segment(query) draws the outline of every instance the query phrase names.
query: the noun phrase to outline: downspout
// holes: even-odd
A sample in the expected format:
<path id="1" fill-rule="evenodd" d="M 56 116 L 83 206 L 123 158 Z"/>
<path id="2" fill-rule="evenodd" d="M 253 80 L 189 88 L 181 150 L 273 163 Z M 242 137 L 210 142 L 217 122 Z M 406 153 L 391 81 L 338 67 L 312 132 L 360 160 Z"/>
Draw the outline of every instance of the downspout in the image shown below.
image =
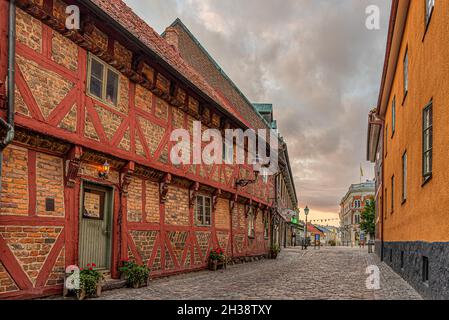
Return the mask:
<path id="1" fill-rule="evenodd" d="M 3 140 L 0 141 L 0 193 L 2 189 L 2 185 L 1 183 L 2 179 L 3 151 L 14 139 L 14 115 L 15 109 L 14 105 L 15 93 L 15 52 L 16 30 L 16 9 L 15 0 L 9 0 L 9 12 L 8 35 L 8 68 L 7 91 L 7 101 L 8 105 L 7 108 L 6 121 L 0 117 L 0 126 L 7 131 Z"/>

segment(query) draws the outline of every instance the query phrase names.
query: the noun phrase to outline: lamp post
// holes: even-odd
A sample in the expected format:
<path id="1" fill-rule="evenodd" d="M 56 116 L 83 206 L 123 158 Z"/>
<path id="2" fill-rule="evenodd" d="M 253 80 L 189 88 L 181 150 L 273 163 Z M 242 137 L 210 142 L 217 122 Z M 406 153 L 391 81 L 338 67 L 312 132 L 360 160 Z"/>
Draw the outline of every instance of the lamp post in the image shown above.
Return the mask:
<path id="1" fill-rule="evenodd" d="M 308 224 L 307 220 L 309 212 L 309 209 L 307 205 L 306 208 L 304 210 L 305 218 L 306 216 L 305 223 L 306 221 L 305 228 L 305 240 L 304 238 L 305 244 L 305 250 L 307 250 L 307 244 L 308 246 L 307 239 L 307 232 Z"/>

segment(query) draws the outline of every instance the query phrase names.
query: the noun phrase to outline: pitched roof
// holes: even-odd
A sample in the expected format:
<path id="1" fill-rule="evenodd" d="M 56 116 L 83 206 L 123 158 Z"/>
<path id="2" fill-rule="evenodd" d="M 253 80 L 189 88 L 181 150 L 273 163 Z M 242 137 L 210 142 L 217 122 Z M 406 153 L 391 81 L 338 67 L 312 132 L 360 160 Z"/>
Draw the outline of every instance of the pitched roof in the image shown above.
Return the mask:
<path id="1" fill-rule="evenodd" d="M 223 96 L 228 96 L 227 100 L 228 99 L 233 103 L 236 110 L 240 110 L 242 115 L 248 114 L 248 112 L 252 112 L 257 118 L 253 120 L 259 122 L 252 124 L 259 129 L 267 129 L 271 128 L 271 124 L 270 124 L 261 116 L 256 108 L 242 92 L 239 88 L 233 81 L 225 72 L 222 68 L 195 36 L 187 27 L 182 21 L 181 19 L 177 18 L 168 28 L 179 27 L 189 37 L 196 47 L 200 50 L 213 66 L 221 76 L 230 86 L 235 93 L 236 93 L 237 97 L 231 94 L 225 90 L 223 92 Z M 161 36 L 165 38 L 166 32 L 164 31 Z M 219 88 L 215 87 L 215 90 L 220 93 L 221 93 Z M 194 63 L 191 65 L 195 67 Z"/>
<path id="2" fill-rule="evenodd" d="M 238 113 L 234 106 L 208 84 L 206 80 L 179 55 L 178 51 L 174 48 L 164 39 L 129 7 L 121 0 L 89 0 L 83 2 L 91 2 L 118 23 L 123 28 L 131 34 L 147 47 L 175 69 L 181 75 L 192 83 L 196 88 L 200 90 L 217 103 L 224 109 L 247 127 L 251 128 L 250 124 Z"/>

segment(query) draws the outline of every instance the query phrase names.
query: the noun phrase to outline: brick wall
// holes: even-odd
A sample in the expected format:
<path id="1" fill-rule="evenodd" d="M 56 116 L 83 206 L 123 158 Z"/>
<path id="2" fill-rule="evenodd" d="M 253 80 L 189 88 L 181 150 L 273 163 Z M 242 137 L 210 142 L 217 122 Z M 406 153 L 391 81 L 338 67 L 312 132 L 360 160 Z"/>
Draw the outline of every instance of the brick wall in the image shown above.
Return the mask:
<path id="1" fill-rule="evenodd" d="M 12 145 L 9 145 L 3 152 L 2 183 L 2 188 L 0 196 L 0 215 L 28 215 L 28 206 L 29 202 L 28 189 L 28 151 L 26 149 Z"/>
<path id="2" fill-rule="evenodd" d="M 216 209 L 215 214 L 215 224 L 217 228 L 224 229 L 229 229 L 230 227 L 230 213 L 229 200 L 220 198 L 218 200 Z"/>
<path id="3" fill-rule="evenodd" d="M 169 186 L 168 196 L 165 208 L 165 223 L 170 225 L 174 225 L 189 226 L 189 190 L 173 186 Z"/>
<path id="4" fill-rule="evenodd" d="M 0 226 L 0 234 L 7 243 L 9 248 L 18 260 L 22 268 L 33 283 L 35 283 L 37 277 L 52 247 L 56 241 L 62 230 L 62 227 L 52 227 L 46 226 L 42 227 L 26 226 Z"/>
<path id="5" fill-rule="evenodd" d="M 64 201 L 63 166 L 63 162 L 61 158 L 40 153 L 37 153 L 36 158 L 36 184 L 37 188 L 36 193 L 37 209 L 36 211 L 39 216 L 45 216 L 64 217 L 65 215 Z M 46 200 L 51 198 L 54 202 L 54 210 L 50 211 L 46 211 Z"/>

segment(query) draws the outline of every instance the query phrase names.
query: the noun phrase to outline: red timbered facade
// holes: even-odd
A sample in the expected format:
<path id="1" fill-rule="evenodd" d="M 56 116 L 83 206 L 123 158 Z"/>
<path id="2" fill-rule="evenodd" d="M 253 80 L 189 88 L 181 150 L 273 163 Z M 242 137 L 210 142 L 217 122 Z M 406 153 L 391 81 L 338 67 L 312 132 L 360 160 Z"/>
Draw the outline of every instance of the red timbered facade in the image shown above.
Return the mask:
<path id="1" fill-rule="evenodd" d="M 176 50 L 158 35 L 119 0 L 104 1 L 16 0 L 16 5 L 15 104 L 15 139 L 3 151 L 0 220 L 0 299 L 38 297 L 62 292 L 65 267 L 90 262 L 100 264 L 114 278 L 120 278 L 118 268 L 122 260 L 129 258 L 149 266 L 154 277 L 206 268 L 209 250 L 220 246 L 231 257 L 261 256 L 268 253 L 270 240 L 266 228 L 270 228 L 274 180 L 258 178 L 255 183 L 242 188 L 236 186 L 237 179 L 250 179 L 255 176 L 251 166 L 212 165 L 171 165 L 169 156 L 172 145 L 169 139 L 170 133 L 177 128 L 192 130 L 193 121 L 201 121 L 203 129 L 250 128 L 249 124 L 224 97 L 217 92 L 177 54 Z M 6 80 L 7 68 L 8 0 L 0 0 L 1 118 L 7 118 Z M 67 30 L 65 24 L 67 4 L 80 7 L 81 26 L 80 30 Z M 101 179 L 98 173 L 105 162 L 110 164 L 110 173 Z M 111 70 L 106 77 L 97 80 L 95 70 Z M 92 90 L 94 81 L 106 82 Z M 92 257 L 99 257 L 99 261 L 91 261 Z"/>

